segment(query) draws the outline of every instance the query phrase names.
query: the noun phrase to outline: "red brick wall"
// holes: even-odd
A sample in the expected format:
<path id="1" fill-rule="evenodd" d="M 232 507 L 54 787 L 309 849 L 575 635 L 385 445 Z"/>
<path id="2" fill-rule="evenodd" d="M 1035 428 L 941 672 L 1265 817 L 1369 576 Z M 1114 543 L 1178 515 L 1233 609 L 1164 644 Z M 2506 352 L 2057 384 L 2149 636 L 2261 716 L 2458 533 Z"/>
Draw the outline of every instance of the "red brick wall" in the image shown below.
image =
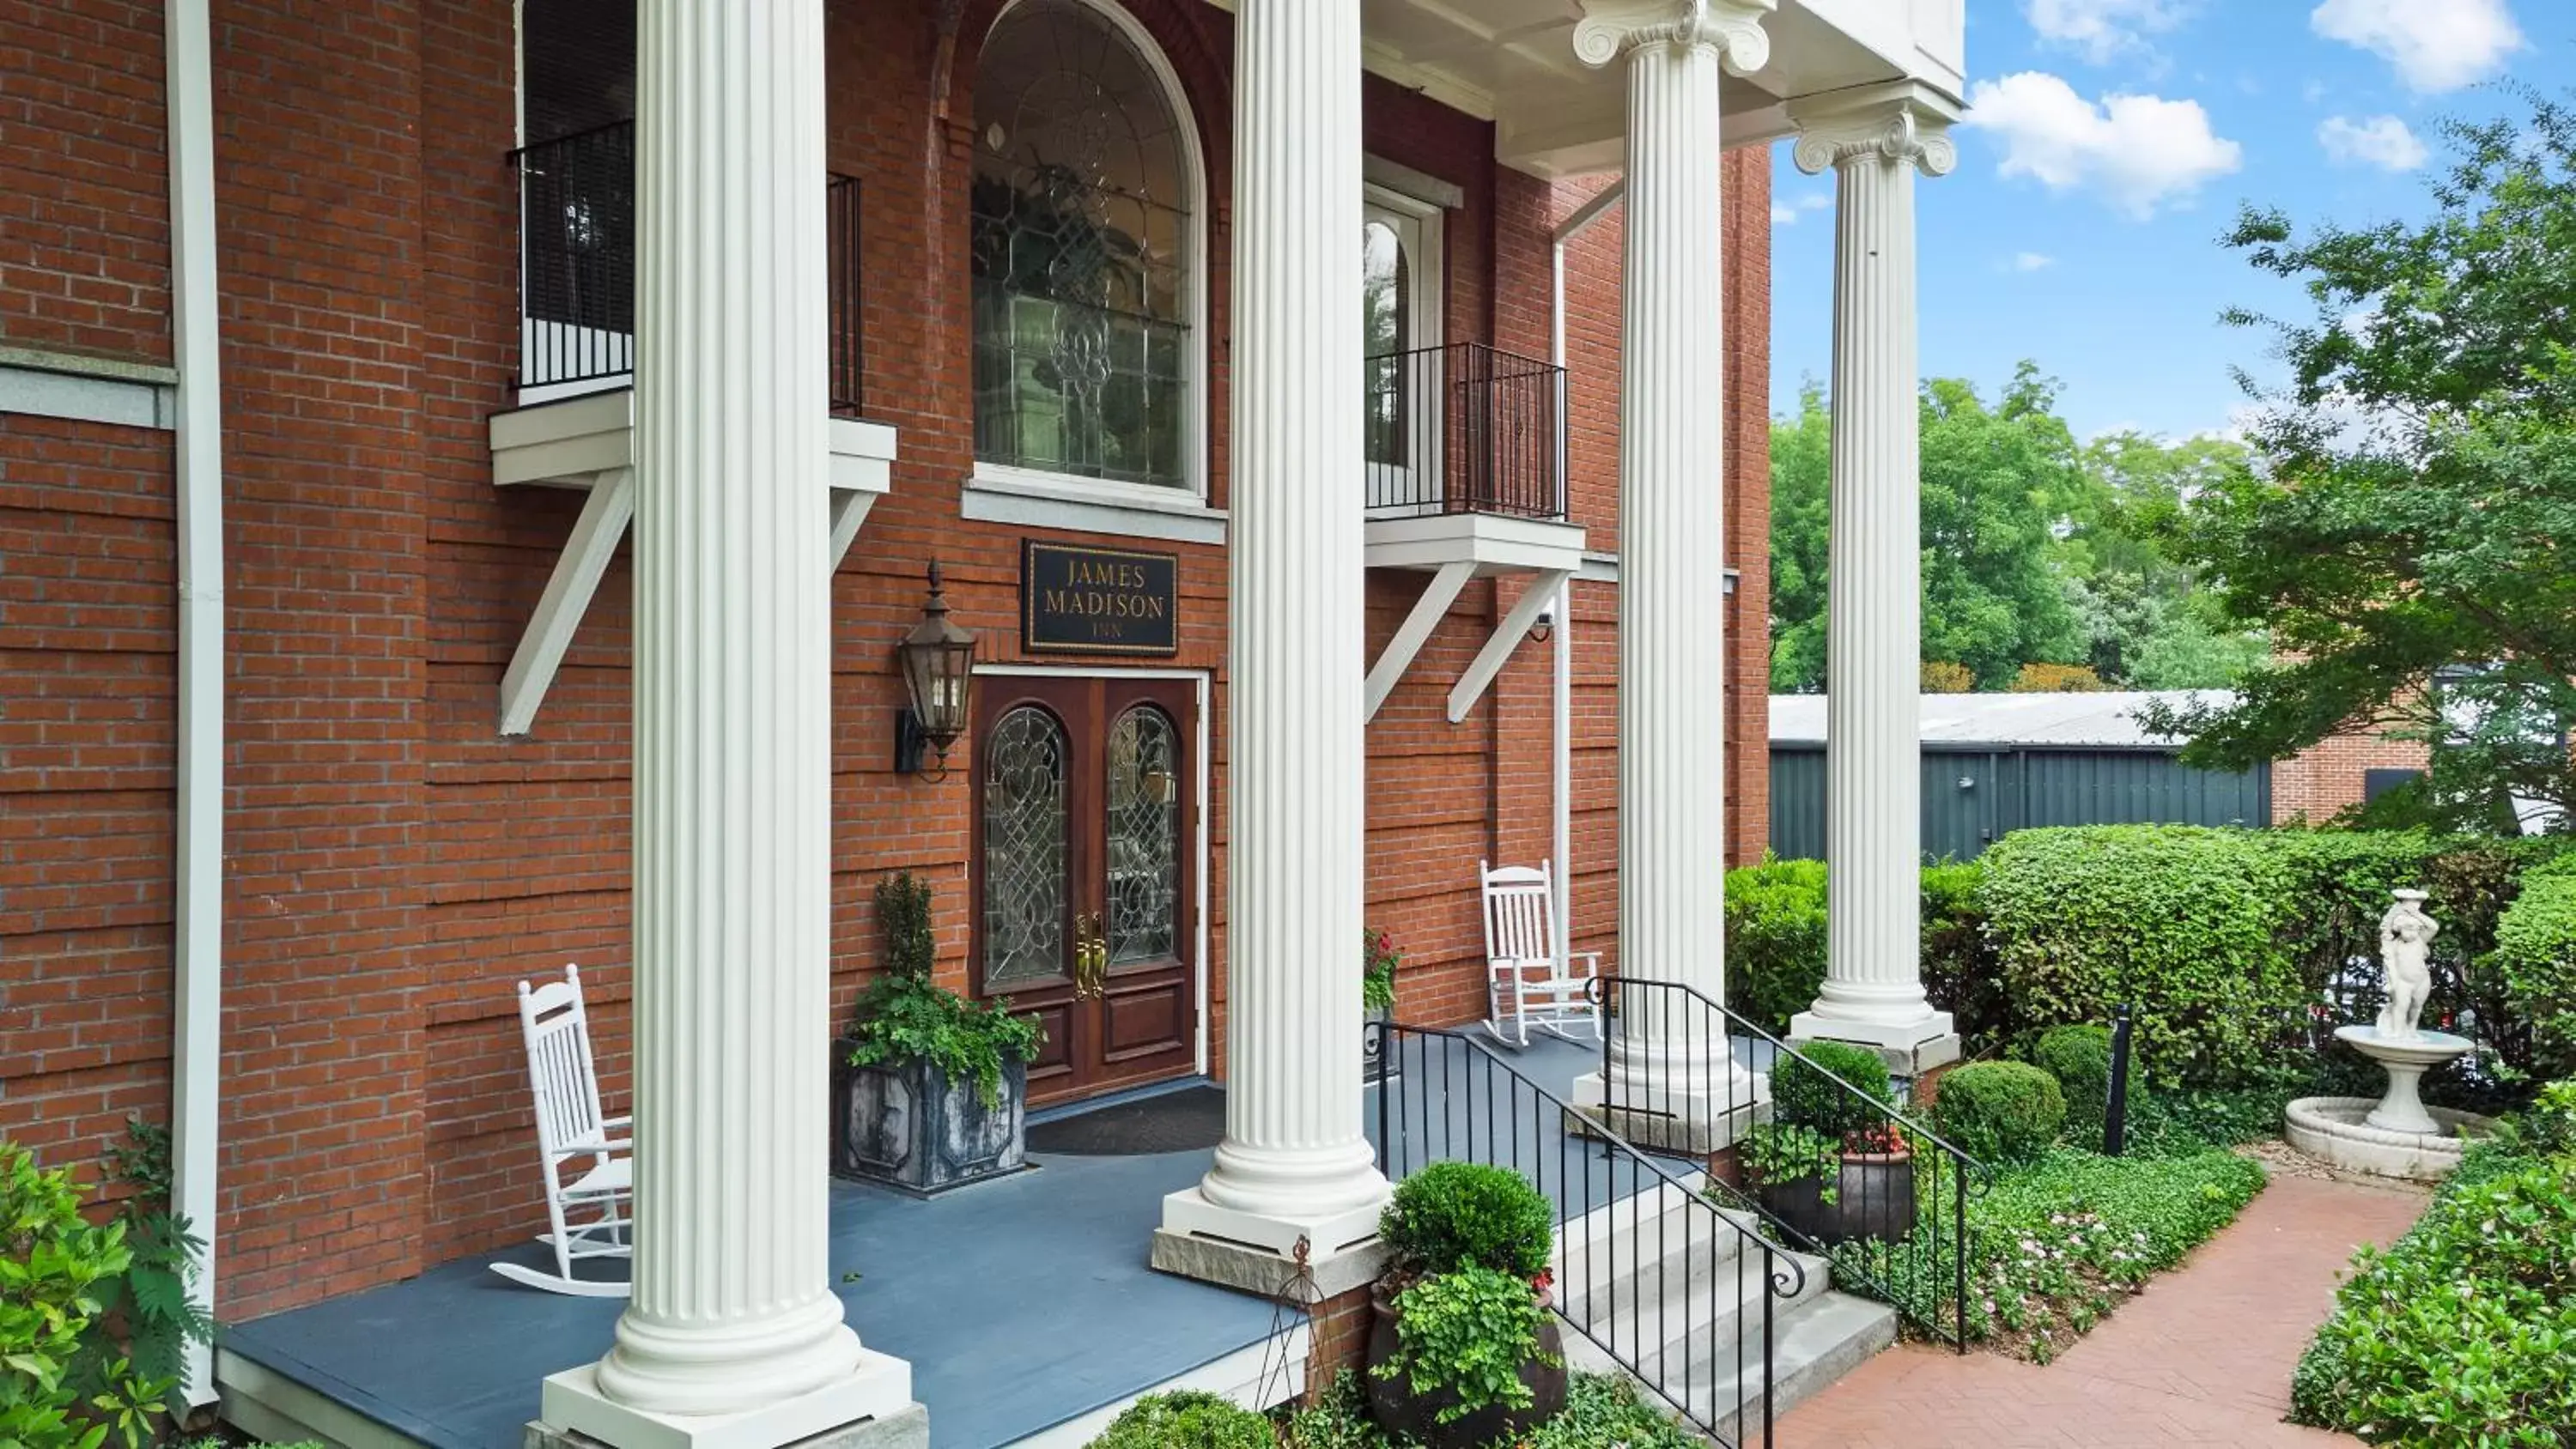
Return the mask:
<path id="1" fill-rule="evenodd" d="M 2272 824 L 2326 823 L 2344 810 L 2362 804 L 2367 770 L 2389 768 L 2422 770 L 2428 766 L 2428 751 L 2421 742 L 2389 739 L 2372 733 L 2355 732 L 2333 736 L 2272 766 Z"/>
<path id="2" fill-rule="evenodd" d="M 227 867 L 220 1302 L 234 1314 L 327 1295 L 419 1270 L 422 1254 L 425 1058 L 416 952 L 428 935 L 421 781 L 428 611 L 424 585 L 425 388 L 435 377 L 425 302 L 421 7 L 401 0 L 228 0 L 214 10 L 218 256 L 223 288 L 227 608 Z"/>
<path id="3" fill-rule="evenodd" d="M 157 0 L 0 0 L 0 156 L 7 160 L 0 208 L 0 343 L 74 351 L 165 364 L 171 357 L 162 63 L 162 9 Z"/>
<path id="4" fill-rule="evenodd" d="M 168 1094 L 176 623 L 171 451 L 168 435 L 0 413 L 0 615 L 9 622 L 0 657 L 9 684 L 0 709 L 0 1136 L 27 1144 L 49 1165 L 91 1161 L 131 1111 L 166 1117 Z"/>
<path id="5" fill-rule="evenodd" d="M 495 735 L 497 684 L 577 511 L 573 494 L 492 486 L 486 418 L 511 404 L 516 347 L 511 10 L 479 0 L 215 0 L 217 147 L 225 331 L 228 777 L 221 1311 L 240 1318 L 391 1278 L 526 1234 L 540 1208 L 511 984 L 582 963 L 611 1103 L 627 1090 L 628 588 L 623 562 L 611 569 L 527 740 Z M 128 1111 L 166 1111 L 174 633 L 170 438 L 160 433 L 0 417 L 0 579 L 12 688 L 0 744 L 0 1131 L 87 1163 Z M 959 521 L 959 484 L 973 468 L 965 233 L 975 50 L 998 0 L 971 5 L 949 49 L 919 0 L 833 0 L 828 27 L 831 166 L 863 179 L 868 412 L 900 429 L 901 463 L 835 583 L 835 1014 L 844 1010 L 876 957 L 867 893 L 884 871 L 914 868 L 940 891 L 943 975 L 965 986 L 968 773 L 933 784 L 889 771 L 893 643 L 918 616 L 925 558 L 947 563 L 953 602 L 993 663 L 1023 662 L 1016 636 L 1018 529 Z M 0 120 L 35 118 L 0 132 L 1 267 L 84 279 L 60 289 L 0 284 L 0 340 L 168 360 L 157 5 L 0 4 Z M 1525 644 L 1469 719 L 1448 724 L 1445 696 L 1521 586 L 1474 585 L 1423 652 L 1369 733 L 1369 913 L 1406 947 L 1405 1015 L 1440 1022 L 1482 1013 L 1474 860 L 1536 860 L 1548 850 L 1551 645 Z M 1363 119 L 1372 152 L 1460 187 L 1466 203 L 1447 218 L 1448 336 L 1545 357 L 1550 339 L 1548 232 L 1577 195 L 1495 167 L 1491 126 L 1371 79 Z M 1189 92 L 1206 162 L 1208 459 L 1213 502 L 1225 503 L 1230 19 L 1199 0 L 1129 0 Z M 1577 928 L 1602 948 L 1615 927 L 1615 589 L 1577 588 Z M 1573 511 L 1597 549 L 1616 549 L 1616 217 L 1595 230 L 1569 315 L 1578 424 Z M 1212 1050 L 1223 1068 L 1225 561 L 1220 547 L 1160 544 L 1182 556 L 1182 667 L 1211 676 L 1208 931 Z M 1731 478 L 1762 478 L 1763 228 L 1755 194 L 1729 220 L 1737 239 Z M 1367 585 L 1371 657 L 1411 605 L 1422 579 L 1388 574 Z M 1729 163 L 1747 193 L 1763 180 L 1758 154 Z M 1748 586 L 1759 572 L 1759 538 L 1735 544 Z M 1737 487 L 1729 508 L 1758 521 L 1761 507 Z"/>

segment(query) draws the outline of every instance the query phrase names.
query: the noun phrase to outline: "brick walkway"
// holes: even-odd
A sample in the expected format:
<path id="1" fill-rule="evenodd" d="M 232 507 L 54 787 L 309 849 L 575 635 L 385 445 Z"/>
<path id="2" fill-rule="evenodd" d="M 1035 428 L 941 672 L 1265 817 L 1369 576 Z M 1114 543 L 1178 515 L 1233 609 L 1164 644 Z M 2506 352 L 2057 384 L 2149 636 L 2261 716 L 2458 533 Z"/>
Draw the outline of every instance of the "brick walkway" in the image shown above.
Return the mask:
<path id="1" fill-rule="evenodd" d="M 1908 1344 L 1882 1354 L 1784 1418 L 1777 1430 L 1778 1449 L 2099 1449 L 2350 1445 L 2357 1440 L 2285 1424 L 2292 1371 L 2314 1328 L 2328 1313 L 2339 1270 L 2359 1242 L 2390 1242 L 2419 1215 L 2425 1199 L 2412 1191 L 2277 1175 L 2234 1224 L 2177 1269 L 2128 1302 L 2051 1366 L 2040 1367 L 1986 1353 L 1959 1355 Z"/>

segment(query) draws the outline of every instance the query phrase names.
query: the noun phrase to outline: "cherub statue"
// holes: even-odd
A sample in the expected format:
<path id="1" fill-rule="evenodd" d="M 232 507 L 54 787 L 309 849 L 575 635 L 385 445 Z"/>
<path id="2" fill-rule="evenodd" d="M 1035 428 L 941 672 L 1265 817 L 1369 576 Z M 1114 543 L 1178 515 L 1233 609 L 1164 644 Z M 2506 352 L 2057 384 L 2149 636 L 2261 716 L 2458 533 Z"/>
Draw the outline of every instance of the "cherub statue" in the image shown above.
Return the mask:
<path id="1" fill-rule="evenodd" d="M 2383 1039 L 2410 1040 L 2418 1035 L 2418 1021 L 2430 995 L 2429 944 L 2440 928 L 2420 907 L 2427 895 L 2419 890 L 2393 890 L 2394 902 L 2381 921 L 2381 939 L 2387 1001 L 2377 1021 L 2377 1032 Z"/>

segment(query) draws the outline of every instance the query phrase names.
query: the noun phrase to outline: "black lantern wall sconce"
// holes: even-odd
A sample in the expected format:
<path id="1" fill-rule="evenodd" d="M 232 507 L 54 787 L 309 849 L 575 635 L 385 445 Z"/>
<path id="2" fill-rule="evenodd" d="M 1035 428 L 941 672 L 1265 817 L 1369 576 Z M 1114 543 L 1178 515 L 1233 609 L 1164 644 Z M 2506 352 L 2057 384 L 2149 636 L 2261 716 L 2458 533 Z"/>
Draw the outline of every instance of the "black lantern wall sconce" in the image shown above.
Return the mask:
<path id="1" fill-rule="evenodd" d="M 911 705 L 898 715 L 895 744 L 895 769 L 934 781 L 946 778 L 946 753 L 968 726 L 969 691 L 976 636 L 951 620 L 939 564 L 934 560 L 928 568 L 929 595 L 921 621 L 910 630 L 897 650 Z"/>

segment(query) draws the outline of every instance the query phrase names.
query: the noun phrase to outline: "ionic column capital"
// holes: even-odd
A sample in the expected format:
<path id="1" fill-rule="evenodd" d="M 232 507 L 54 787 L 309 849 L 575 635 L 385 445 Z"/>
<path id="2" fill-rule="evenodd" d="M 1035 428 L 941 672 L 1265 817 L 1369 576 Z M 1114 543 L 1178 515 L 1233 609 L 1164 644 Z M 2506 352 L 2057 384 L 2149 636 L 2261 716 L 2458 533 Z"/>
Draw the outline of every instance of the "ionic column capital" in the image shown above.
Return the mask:
<path id="1" fill-rule="evenodd" d="M 1801 121 L 1801 135 L 1793 150 L 1793 161 L 1802 172 L 1813 175 L 1858 158 L 1874 156 L 1890 161 L 1911 162 L 1922 174 L 1938 177 L 1954 169 L 1957 149 L 1947 133 L 1955 114 L 1917 94 L 1905 94 L 1862 106 L 1832 111 Z"/>
<path id="2" fill-rule="evenodd" d="M 1705 47 L 1714 50 L 1729 71 L 1748 76 L 1767 65 L 1770 41 L 1760 22 L 1776 9 L 1777 0 L 1585 0 L 1585 16 L 1574 29 L 1573 44 L 1578 58 L 1590 66 L 1600 67 L 1645 45 L 1664 44 L 1682 48 Z"/>

